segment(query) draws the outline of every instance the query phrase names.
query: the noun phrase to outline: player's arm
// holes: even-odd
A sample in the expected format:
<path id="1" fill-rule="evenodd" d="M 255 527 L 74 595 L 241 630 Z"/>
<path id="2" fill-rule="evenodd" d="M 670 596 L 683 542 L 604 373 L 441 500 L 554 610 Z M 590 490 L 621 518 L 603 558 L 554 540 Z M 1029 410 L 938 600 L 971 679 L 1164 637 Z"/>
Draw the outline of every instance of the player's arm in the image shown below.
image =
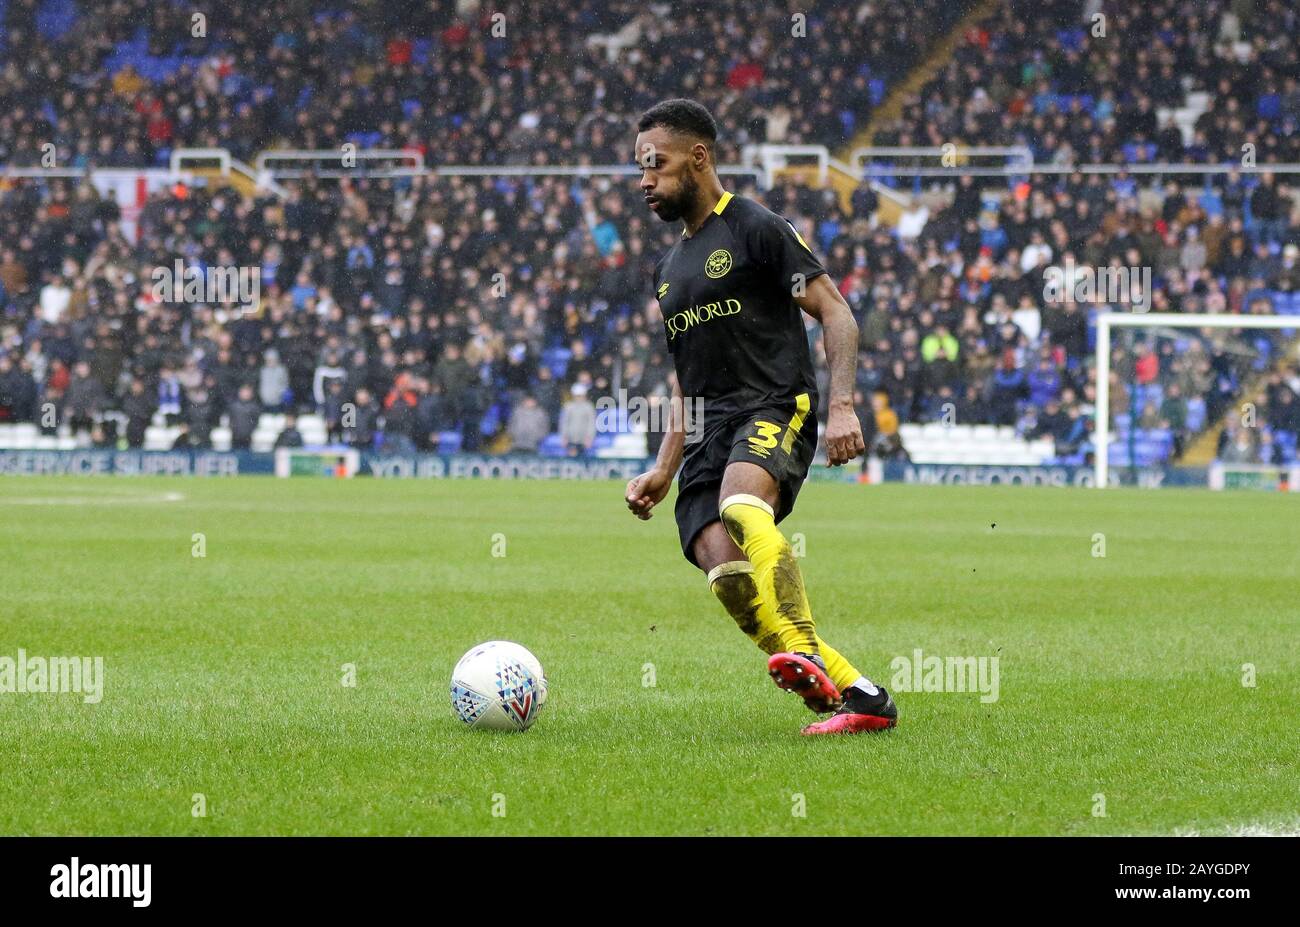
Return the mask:
<path id="1" fill-rule="evenodd" d="M 822 325 L 826 357 L 830 372 L 828 414 L 825 437 L 829 463 L 833 466 L 843 464 L 864 453 L 865 448 L 860 425 L 853 406 L 853 394 L 856 371 L 859 329 L 850 309 L 826 273 L 809 280 L 804 295 L 794 297 L 799 306 Z"/>
<path id="2" fill-rule="evenodd" d="M 642 520 L 650 519 L 653 507 L 664 498 L 682 461 L 685 439 L 684 402 L 679 383 L 674 376 L 672 383 L 672 391 L 668 425 L 655 464 L 651 469 L 630 481 L 626 491 L 626 500 L 629 510 Z"/>

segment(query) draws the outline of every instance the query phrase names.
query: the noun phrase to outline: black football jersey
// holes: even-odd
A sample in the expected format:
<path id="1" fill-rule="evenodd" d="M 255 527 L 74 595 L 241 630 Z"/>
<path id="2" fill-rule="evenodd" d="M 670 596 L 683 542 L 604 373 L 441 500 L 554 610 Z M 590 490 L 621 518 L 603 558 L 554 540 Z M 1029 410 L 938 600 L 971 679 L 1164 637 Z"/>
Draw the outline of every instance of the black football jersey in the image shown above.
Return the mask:
<path id="1" fill-rule="evenodd" d="M 791 403 L 800 393 L 807 393 L 816 409 L 816 380 L 802 316 L 793 294 L 825 270 L 789 221 L 757 203 L 727 192 L 692 237 L 681 237 L 655 267 L 654 286 L 664 321 L 667 342 L 687 404 L 701 400 L 705 430 L 737 412 Z"/>

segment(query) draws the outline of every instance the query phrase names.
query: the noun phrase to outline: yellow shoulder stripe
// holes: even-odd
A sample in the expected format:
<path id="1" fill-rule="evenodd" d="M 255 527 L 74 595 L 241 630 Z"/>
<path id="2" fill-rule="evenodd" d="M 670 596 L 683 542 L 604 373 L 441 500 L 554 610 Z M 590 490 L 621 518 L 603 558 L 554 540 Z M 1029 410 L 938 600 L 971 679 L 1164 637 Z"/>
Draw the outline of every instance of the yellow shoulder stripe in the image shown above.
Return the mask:
<path id="1" fill-rule="evenodd" d="M 788 223 L 790 226 L 798 242 L 810 253 L 812 253 L 810 248 L 802 237 L 798 230 L 794 227 L 792 223 Z"/>
<path id="2" fill-rule="evenodd" d="M 718 202 L 714 207 L 713 212 L 720 215 L 733 197 L 732 192 L 724 192 Z"/>

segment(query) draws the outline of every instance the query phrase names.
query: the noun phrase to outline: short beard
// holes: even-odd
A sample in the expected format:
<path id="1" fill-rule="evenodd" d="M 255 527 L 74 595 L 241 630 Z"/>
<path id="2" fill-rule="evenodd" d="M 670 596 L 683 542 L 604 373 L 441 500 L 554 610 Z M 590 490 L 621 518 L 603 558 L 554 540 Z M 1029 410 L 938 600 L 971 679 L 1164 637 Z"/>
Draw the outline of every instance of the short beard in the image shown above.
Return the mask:
<path id="1" fill-rule="evenodd" d="M 687 173 L 683 180 L 680 191 L 676 196 L 669 198 L 661 198 L 659 202 L 659 217 L 666 222 L 672 222 L 682 219 L 687 212 L 694 206 L 699 196 L 699 186 L 692 174 Z"/>

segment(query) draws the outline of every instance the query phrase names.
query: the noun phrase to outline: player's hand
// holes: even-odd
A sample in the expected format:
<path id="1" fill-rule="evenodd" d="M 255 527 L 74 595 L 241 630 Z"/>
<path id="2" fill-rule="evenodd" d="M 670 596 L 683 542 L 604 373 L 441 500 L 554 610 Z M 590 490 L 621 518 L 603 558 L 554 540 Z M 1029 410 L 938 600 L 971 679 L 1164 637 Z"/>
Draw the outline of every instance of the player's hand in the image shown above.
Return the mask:
<path id="1" fill-rule="evenodd" d="M 832 404 L 829 411 L 825 435 L 828 461 L 831 466 L 839 466 L 861 455 L 866 451 L 859 421 L 851 404 L 839 405 Z"/>
<path id="2" fill-rule="evenodd" d="M 672 474 L 666 473 L 658 469 L 652 469 L 631 480 L 627 486 L 625 497 L 629 510 L 640 519 L 647 520 L 651 517 L 651 509 L 664 498 L 671 486 Z"/>

